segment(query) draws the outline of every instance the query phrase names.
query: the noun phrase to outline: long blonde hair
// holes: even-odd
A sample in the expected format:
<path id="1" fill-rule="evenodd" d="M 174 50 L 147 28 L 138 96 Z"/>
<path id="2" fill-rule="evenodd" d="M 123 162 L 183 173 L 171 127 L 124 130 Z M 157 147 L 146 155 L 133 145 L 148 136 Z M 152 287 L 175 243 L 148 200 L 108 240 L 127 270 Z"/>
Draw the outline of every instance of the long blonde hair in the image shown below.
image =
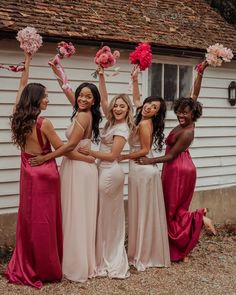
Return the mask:
<path id="1" fill-rule="evenodd" d="M 126 116 L 126 121 L 130 130 L 131 131 L 132 131 L 135 125 L 134 123 L 133 112 L 133 107 L 130 99 L 128 95 L 126 94 L 118 94 L 112 99 L 108 107 L 107 117 L 107 121 L 104 128 L 105 128 L 105 130 L 109 127 L 114 125 L 115 121 L 115 118 L 113 114 L 113 109 L 117 99 L 121 99 L 127 104 L 128 108 L 128 112 Z"/>

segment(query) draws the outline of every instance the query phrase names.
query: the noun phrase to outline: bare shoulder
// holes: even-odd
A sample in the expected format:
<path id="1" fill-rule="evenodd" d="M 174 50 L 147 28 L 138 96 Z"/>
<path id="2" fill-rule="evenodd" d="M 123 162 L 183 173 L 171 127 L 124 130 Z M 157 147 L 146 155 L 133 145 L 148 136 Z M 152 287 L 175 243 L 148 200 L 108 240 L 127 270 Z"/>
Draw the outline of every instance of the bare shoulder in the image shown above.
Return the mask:
<path id="1" fill-rule="evenodd" d="M 46 118 L 45 117 L 42 123 L 42 128 L 41 128 L 43 131 L 49 129 L 54 129 L 52 122 L 48 119 Z"/>
<path id="2" fill-rule="evenodd" d="M 142 129 L 142 127 L 147 128 L 153 127 L 152 126 L 152 121 L 148 119 L 149 120 L 144 120 L 139 123 L 139 125 Z"/>
<path id="3" fill-rule="evenodd" d="M 183 140 L 188 140 L 192 141 L 194 137 L 194 128 L 185 128 L 187 129 L 183 129 L 181 133 L 180 131 L 180 138 L 185 139 Z"/>
<path id="4" fill-rule="evenodd" d="M 90 112 L 78 112 L 75 117 L 76 122 L 80 124 L 85 130 L 90 124 L 91 120 L 91 116 Z"/>

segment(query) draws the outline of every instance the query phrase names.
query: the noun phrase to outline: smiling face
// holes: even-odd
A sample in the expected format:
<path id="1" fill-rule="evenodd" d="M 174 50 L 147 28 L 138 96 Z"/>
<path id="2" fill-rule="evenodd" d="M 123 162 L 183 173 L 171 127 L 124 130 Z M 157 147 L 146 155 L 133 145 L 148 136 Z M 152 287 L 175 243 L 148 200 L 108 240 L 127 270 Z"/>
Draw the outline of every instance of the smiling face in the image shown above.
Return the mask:
<path id="1" fill-rule="evenodd" d="M 127 114 L 129 109 L 128 106 L 125 101 L 121 98 L 117 98 L 113 107 L 112 112 L 116 122 L 118 123 L 118 122 L 120 123 L 125 121 Z"/>
<path id="2" fill-rule="evenodd" d="M 141 113 L 143 118 L 146 119 L 152 118 L 152 117 L 156 116 L 160 108 L 161 103 L 159 102 L 161 101 L 150 101 L 152 102 L 147 102 L 144 104 L 142 109 L 142 113 Z"/>
<path id="3" fill-rule="evenodd" d="M 91 109 L 91 107 L 94 103 L 94 98 L 92 92 L 89 87 L 84 87 L 80 92 L 78 97 L 77 99 L 79 111 L 86 111 Z"/>
<path id="4" fill-rule="evenodd" d="M 48 96 L 48 92 L 46 88 L 45 90 L 45 92 L 44 96 L 40 102 L 40 110 L 46 110 L 47 108 L 47 106 L 49 102 Z"/>
<path id="5" fill-rule="evenodd" d="M 180 108 L 182 109 L 179 108 L 176 113 L 177 117 L 178 120 L 181 127 L 185 127 L 192 124 L 193 122 L 192 116 L 193 118 L 193 116 L 191 108 L 188 106 L 184 107 L 186 108 Z"/>

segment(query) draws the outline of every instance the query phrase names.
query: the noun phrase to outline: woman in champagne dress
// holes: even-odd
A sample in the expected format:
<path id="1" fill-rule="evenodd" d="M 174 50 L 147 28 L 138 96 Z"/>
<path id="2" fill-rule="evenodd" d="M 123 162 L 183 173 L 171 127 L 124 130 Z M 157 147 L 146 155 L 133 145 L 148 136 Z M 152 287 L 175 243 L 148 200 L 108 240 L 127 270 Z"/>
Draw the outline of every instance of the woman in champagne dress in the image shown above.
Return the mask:
<path id="1" fill-rule="evenodd" d="M 47 161 L 52 158 L 65 154 L 65 150 L 68 146 L 73 148 L 73 153 L 67 155 L 70 157 L 64 157 L 60 168 L 61 184 L 62 213 L 63 227 L 63 257 L 62 270 L 65 277 L 70 280 L 80 282 L 85 282 L 88 278 L 92 278 L 95 274 L 96 267 L 95 246 L 97 212 L 98 192 L 98 174 L 96 165 L 93 157 L 84 155 L 78 153 L 78 149 L 82 147 L 89 149 L 91 145 L 91 138 L 97 141 L 99 133 L 99 123 L 101 119 L 100 106 L 100 95 L 96 85 L 89 83 L 82 83 L 77 89 L 75 93 L 70 90 L 62 88 L 70 102 L 74 107 L 74 111 L 72 117 L 72 122 L 66 132 L 66 136 L 68 141 L 63 147 L 47 155 L 43 158 L 32 159 L 32 164 L 35 161 Z M 55 65 L 51 64 L 54 71 L 60 78 L 60 76 Z M 59 84 L 62 86 L 60 79 Z"/>
<path id="2" fill-rule="evenodd" d="M 216 233 L 215 229 L 210 219 L 205 216 L 207 210 L 203 208 L 190 213 L 189 208 L 192 199 L 196 180 L 196 169 L 189 153 L 189 148 L 194 138 L 195 121 L 202 115 L 202 106 L 197 100 L 200 90 L 203 72 L 208 64 L 205 60 L 203 63 L 197 66 L 198 72 L 194 84 L 193 91 L 191 97 L 178 99 L 175 103 L 174 107 L 174 111 L 177 116 L 179 123 L 170 133 L 166 140 L 167 147 L 165 156 L 153 158 L 142 158 L 137 161 L 141 164 L 148 164 L 163 163 L 162 180 L 165 201 L 170 249 L 170 255 L 171 261 L 187 260 L 187 256 L 196 245 L 199 239 L 200 232 L 203 224 L 214 234 Z"/>
<path id="3" fill-rule="evenodd" d="M 152 158 L 152 145 L 160 151 L 162 149 L 164 134 L 163 136 L 165 113 L 166 115 L 166 108 L 164 100 L 161 98 L 153 96 L 146 98 L 142 104 L 140 100 L 138 81 L 138 77 L 137 72 L 132 75 L 133 81 L 133 97 L 134 103 L 137 108 L 136 118 L 135 122 L 136 126 L 130 137 L 129 141 L 131 153 L 121 156 L 120 160 L 129 159 L 128 198 L 128 254 L 129 264 L 133 265 L 138 271 L 143 271 L 149 267 L 166 267 L 170 265 L 168 237 L 164 201 L 160 173 L 158 167 L 152 165 L 142 166 L 135 163 L 135 159 L 145 155 Z"/>
<path id="4" fill-rule="evenodd" d="M 97 271 L 97 276 L 107 276 L 111 278 L 118 278 L 123 279 L 129 276 L 128 268 L 129 269 L 127 256 L 124 245 L 125 237 L 125 219 L 123 193 L 125 175 L 121 167 L 117 160 L 125 145 L 128 139 L 130 131 L 133 126 L 133 122 L 132 105 L 127 94 L 120 94 L 114 97 L 108 105 L 108 97 L 105 82 L 103 69 L 99 69 L 99 90 L 101 94 L 101 103 L 103 111 L 107 119 L 105 126 L 101 134 L 101 142 L 99 151 L 91 151 L 84 150 L 85 153 L 89 153 L 90 155 L 99 159 L 98 165 L 99 173 L 99 204 L 97 230 L 96 249 Z"/>

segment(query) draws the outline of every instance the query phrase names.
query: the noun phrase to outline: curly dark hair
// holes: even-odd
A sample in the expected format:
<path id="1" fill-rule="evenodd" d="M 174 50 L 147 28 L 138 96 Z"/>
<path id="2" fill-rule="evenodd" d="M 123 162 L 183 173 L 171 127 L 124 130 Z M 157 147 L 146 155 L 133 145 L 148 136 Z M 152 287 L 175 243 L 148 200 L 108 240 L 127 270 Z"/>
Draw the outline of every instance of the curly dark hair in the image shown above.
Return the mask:
<path id="1" fill-rule="evenodd" d="M 192 118 L 193 122 L 196 122 L 198 118 L 200 118 L 202 115 L 202 104 L 196 100 L 194 100 L 190 97 L 182 97 L 180 98 L 174 102 L 174 112 L 176 115 L 177 111 L 183 110 L 187 107 L 189 107 L 192 112 Z"/>
<path id="2" fill-rule="evenodd" d="M 18 103 L 17 103 L 15 111 L 10 117 L 10 121 L 12 134 L 12 142 L 22 149 L 24 149 L 26 142 L 26 137 L 30 134 L 39 114 L 41 113 L 40 106 L 41 100 L 45 97 L 45 93 L 46 87 L 39 83 L 29 83 L 23 90 Z"/>
<path id="3" fill-rule="evenodd" d="M 73 107 L 73 112 L 71 117 L 71 121 L 76 114 L 78 110 L 78 103 L 77 99 L 82 89 L 86 87 L 90 89 L 93 95 L 94 99 L 94 103 L 91 108 L 92 118 L 93 118 L 92 123 L 93 139 L 92 137 L 93 142 L 98 143 L 99 141 L 99 123 L 101 122 L 102 118 L 102 116 L 100 110 L 100 103 L 101 99 L 100 94 L 96 85 L 95 85 L 91 83 L 85 82 L 78 86 L 78 87 L 75 92 L 75 103 Z"/>
<path id="4" fill-rule="evenodd" d="M 135 125 L 137 126 L 141 120 L 142 116 L 142 110 L 145 103 L 149 103 L 155 101 L 161 102 L 160 103 L 160 108 L 157 114 L 158 115 L 153 116 L 152 118 L 153 128 L 153 132 L 152 137 L 153 135 L 153 140 L 154 150 L 156 150 L 161 151 L 163 146 L 164 138 L 165 116 L 166 118 L 166 104 L 163 98 L 156 96 L 148 96 L 143 102 L 142 106 L 138 107 L 136 112 L 135 121 Z"/>

